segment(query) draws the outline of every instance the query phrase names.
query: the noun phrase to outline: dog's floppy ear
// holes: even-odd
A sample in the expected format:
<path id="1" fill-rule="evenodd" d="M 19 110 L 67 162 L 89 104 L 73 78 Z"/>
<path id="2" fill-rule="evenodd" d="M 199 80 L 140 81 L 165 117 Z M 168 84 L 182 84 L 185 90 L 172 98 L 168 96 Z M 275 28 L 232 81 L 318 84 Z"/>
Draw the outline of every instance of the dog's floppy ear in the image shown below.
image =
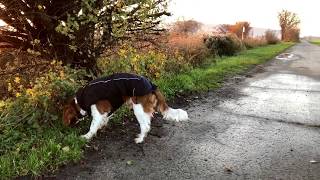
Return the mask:
<path id="1" fill-rule="evenodd" d="M 72 123 L 77 120 L 77 111 L 74 105 L 73 106 L 74 101 L 73 100 L 69 100 L 67 104 L 64 106 L 63 111 L 63 121 L 64 125 L 68 126 Z"/>

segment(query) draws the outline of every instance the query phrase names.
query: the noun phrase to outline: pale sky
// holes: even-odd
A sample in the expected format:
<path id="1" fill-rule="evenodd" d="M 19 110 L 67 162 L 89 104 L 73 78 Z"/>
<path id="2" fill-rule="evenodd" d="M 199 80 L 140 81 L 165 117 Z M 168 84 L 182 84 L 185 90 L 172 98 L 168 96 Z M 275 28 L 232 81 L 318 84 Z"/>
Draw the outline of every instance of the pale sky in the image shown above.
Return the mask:
<path id="1" fill-rule="evenodd" d="M 174 15 L 167 20 L 170 22 L 183 18 L 186 20 L 192 19 L 207 24 L 233 24 L 238 21 L 247 21 L 251 23 L 251 26 L 255 27 L 273 29 L 279 29 L 277 14 L 283 9 L 285 9 L 297 13 L 301 21 L 300 27 L 301 31 L 301 36 L 305 36 L 309 35 L 320 36 L 320 0 L 171 0 L 169 7 L 169 11 Z"/>

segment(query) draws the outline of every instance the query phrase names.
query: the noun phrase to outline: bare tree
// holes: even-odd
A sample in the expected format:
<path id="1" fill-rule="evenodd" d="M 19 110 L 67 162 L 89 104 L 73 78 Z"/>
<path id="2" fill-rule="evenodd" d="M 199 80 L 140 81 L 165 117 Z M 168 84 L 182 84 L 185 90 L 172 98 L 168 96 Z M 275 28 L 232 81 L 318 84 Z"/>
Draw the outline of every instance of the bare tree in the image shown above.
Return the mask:
<path id="1" fill-rule="evenodd" d="M 217 32 L 221 34 L 225 34 L 229 32 L 230 32 L 231 26 L 233 25 L 227 24 L 222 24 L 218 26 L 216 30 L 217 30 Z"/>
<path id="2" fill-rule="evenodd" d="M 192 34 L 198 32 L 199 28 L 200 29 L 202 25 L 203 24 L 199 22 L 194 20 L 188 20 L 186 21 L 179 21 L 175 22 L 172 28 L 172 31 L 177 33 L 186 34 Z"/>
<path id="3" fill-rule="evenodd" d="M 228 33 L 232 33 L 236 34 L 239 38 L 242 38 L 242 32 L 245 39 L 249 34 L 250 30 L 252 29 L 249 22 L 245 21 L 240 21 L 242 22 L 236 22 L 236 24 L 232 25 L 227 24 L 223 24 L 218 27 L 218 32 L 223 34 Z M 244 33 L 243 31 L 244 28 Z"/>
<path id="4" fill-rule="evenodd" d="M 242 38 L 242 34 L 244 39 L 245 38 L 249 35 L 250 29 L 251 31 L 250 23 L 246 21 L 241 21 L 243 22 L 236 22 L 236 24 L 232 26 L 231 27 L 230 31 L 235 34 L 240 38 Z M 243 31 L 244 29 L 244 33 Z"/>
<path id="5" fill-rule="evenodd" d="M 298 25 L 300 24 L 300 20 L 296 13 L 291 12 L 286 10 L 282 10 L 278 15 L 279 22 L 281 29 L 281 40 L 286 41 L 297 40 L 295 39 L 290 39 L 293 37 L 297 38 L 297 35 L 299 40 L 299 33 L 300 31 Z M 294 35 L 290 34 L 292 33 L 296 34 Z"/>

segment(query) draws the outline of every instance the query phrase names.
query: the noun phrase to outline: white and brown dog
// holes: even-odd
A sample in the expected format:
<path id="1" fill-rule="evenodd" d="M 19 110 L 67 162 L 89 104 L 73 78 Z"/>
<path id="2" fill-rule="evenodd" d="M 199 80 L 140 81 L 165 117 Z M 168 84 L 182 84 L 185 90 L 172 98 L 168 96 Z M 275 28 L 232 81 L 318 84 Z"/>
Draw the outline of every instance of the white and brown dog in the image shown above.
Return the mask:
<path id="1" fill-rule="evenodd" d="M 164 118 L 165 119 L 178 121 L 187 120 L 188 116 L 187 112 L 181 109 L 175 109 L 171 108 L 167 105 L 164 97 L 154 84 L 144 77 L 132 74 L 124 73 L 118 73 L 110 76 L 97 79 L 90 82 L 84 87 L 79 89 L 74 97 L 68 101 L 63 110 L 63 120 L 65 125 L 70 125 L 75 123 L 82 117 L 88 114 L 92 116 L 92 120 L 89 132 L 81 136 L 88 140 L 89 140 L 95 135 L 99 129 L 107 124 L 113 112 L 119 108 L 122 104 L 126 103 L 129 107 L 133 109 L 135 115 L 139 123 L 141 132 L 135 139 L 135 143 L 142 143 L 150 129 L 151 118 L 152 118 L 155 111 L 160 111 Z"/>

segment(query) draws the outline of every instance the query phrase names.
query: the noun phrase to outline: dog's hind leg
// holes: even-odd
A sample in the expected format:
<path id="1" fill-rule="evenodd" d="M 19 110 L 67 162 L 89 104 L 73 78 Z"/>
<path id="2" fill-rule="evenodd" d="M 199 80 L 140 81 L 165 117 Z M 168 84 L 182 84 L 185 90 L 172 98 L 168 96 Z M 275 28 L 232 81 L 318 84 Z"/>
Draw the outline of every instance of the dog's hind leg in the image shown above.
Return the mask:
<path id="1" fill-rule="evenodd" d="M 144 112 L 143 106 L 140 104 L 136 104 L 132 103 L 133 107 L 134 113 L 139 123 L 140 127 L 140 135 L 139 133 L 136 139 L 135 137 L 135 142 L 138 143 L 144 142 L 143 141 L 147 134 L 150 130 L 151 116 L 150 114 Z"/>
<path id="2" fill-rule="evenodd" d="M 108 114 L 107 112 L 102 114 L 99 112 L 95 104 L 91 106 L 91 110 L 92 118 L 93 118 L 91 123 L 89 132 L 84 135 L 80 136 L 82 137 L 86 139 L 86 140 L 90 140 L 93 136 L 95 136 L 98 130 L 102 127 L 107 124 L 110 116 L 108 118 Z"/>

